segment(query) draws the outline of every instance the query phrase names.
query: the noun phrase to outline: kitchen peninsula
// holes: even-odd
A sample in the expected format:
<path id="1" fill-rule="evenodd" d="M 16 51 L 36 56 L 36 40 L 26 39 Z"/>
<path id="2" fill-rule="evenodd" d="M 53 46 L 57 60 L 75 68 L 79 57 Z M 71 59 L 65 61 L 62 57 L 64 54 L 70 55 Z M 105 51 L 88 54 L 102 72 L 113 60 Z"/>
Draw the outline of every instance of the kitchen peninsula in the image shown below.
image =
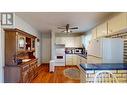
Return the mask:
<path id="1" fill-rule="evenodd" d="M 119 83 L 126 83 L 127 81 L 127 64 L 123 63 L 116 63 L 112 64 L 108 63 L 103 63 L 105 64 L 80 64 L 80 82 L 83 83 L 93 83 L 94 82 L 95 74 L 100 71 L 108 71 L 114 74 L 118 80 Z M 107 81 L 106 78 L 105 74 L 104 76 L 101 77 L 106 81 Z"/>

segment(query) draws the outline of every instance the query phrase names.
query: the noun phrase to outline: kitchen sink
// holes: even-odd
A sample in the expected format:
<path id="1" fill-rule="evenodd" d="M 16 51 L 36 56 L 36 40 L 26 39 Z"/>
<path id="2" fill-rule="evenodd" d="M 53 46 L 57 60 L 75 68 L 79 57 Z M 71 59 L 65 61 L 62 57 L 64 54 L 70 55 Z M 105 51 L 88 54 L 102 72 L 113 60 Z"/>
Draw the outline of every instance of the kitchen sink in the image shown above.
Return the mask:
<path id="1" fill-rule="evenodd" d="M 23 59 L 22 62 L 27 62 L 31 60 L 32 59 Z"/>

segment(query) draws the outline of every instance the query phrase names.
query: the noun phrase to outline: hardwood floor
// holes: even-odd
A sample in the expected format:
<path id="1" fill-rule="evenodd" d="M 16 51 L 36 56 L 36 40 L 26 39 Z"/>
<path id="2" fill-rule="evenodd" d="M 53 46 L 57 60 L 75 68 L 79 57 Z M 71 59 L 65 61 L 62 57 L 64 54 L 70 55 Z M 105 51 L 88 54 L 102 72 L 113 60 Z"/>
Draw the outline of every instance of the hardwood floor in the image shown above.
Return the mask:
<path id="1" fill-rule="evenodd" d="M 56 67 L 55 68 L 55 72 L 54 73 L 50 73 L 49 70 L 49 66 L 47 65 L 41 65 L 39 68 L 39 75 L 31 82 L 34 83 L 79 83 L 80 81 L 81 80 L 76 80 L 70 79 L 64 76 L 63 71 L 64 70 L 68 68 L 73 68 L 71 67 L 76 68 L 78 67 L 74 66 L 68 66 L 62 67 L 64 66 Z"/>

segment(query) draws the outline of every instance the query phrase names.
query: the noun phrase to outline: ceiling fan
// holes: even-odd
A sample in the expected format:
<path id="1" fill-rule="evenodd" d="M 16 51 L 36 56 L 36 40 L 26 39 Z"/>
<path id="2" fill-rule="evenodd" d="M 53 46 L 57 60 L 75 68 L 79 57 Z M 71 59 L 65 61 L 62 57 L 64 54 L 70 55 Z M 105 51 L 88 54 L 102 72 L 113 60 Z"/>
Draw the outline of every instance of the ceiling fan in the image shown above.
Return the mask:
<path id="1" fill-rule="evenodd" d="M 77 27 L 70 27 L 70 25 L 68 23 L 67 25 L 62 27 L 58 27 L 58 29 L 63 29 L 65 30 L 61 32 L 67 33 L 71 33 L 72 31 L 70 30 L 77 29 L 79 28 Z"/>

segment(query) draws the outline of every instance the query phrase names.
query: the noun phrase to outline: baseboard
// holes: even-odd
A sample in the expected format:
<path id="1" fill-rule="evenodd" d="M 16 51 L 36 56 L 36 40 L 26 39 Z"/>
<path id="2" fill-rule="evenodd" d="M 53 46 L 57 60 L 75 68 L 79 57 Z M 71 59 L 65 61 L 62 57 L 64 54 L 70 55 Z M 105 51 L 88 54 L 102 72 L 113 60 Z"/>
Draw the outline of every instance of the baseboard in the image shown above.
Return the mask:
<path id="1" fill-rule="evenodd" d="M 41 63 L 44 64 L 50 64 L 48 63 Z"/>
<path id="2" fill-rule="evenodd" d="M 41 64 L 37 64 L 38 68 Z"/>

